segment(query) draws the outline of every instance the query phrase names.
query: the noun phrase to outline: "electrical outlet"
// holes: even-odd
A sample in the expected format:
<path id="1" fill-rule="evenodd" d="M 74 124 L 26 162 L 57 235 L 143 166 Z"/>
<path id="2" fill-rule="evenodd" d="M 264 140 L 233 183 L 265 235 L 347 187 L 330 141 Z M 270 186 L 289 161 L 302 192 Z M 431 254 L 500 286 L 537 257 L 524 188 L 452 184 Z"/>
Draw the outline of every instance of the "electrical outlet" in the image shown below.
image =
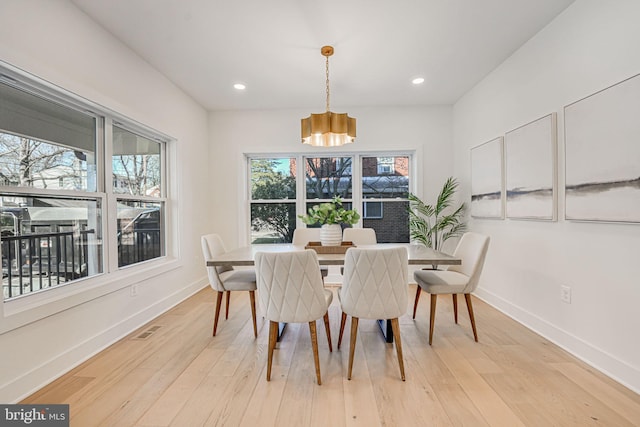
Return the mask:
<path id="1" fill-rule="evenodd" d="M 561 287 L 561 300 L 567 304 L 571 304 L 571 289 L 569 286 L 563 285 Z"/>
<path id="2" fill-rule="evenodd" d="M 131 297 L 134 297 L 138 295 L 138 285 L 136 284 L 132 284 L 130 288 L 130 293 Z"/>

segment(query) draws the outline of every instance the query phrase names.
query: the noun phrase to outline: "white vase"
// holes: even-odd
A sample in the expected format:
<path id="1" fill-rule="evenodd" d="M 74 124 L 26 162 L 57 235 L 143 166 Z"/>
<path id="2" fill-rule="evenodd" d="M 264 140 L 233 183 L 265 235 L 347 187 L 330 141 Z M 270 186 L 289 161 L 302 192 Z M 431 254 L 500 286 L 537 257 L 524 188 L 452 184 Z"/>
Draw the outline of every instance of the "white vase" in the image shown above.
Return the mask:
<path id="1" fill-rule="evenodd" d="M 321 246 L 340 246 L 342 239 L 342 229 L 340 224 L 325 224 L 321 226 L 320 234 Z"/>

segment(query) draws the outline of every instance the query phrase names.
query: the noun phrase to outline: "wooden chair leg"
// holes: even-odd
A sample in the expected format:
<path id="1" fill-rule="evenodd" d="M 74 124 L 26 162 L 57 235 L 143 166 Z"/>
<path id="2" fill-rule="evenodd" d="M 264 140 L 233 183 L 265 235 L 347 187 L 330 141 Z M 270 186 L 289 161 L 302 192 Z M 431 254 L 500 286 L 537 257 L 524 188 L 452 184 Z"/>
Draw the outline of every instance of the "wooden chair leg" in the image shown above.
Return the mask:
<path id="1" fill-rule="evenodd" d="M 454 320 L 457 325 L 458 322 L 458 309 L 457 298 L 457 294 L 452 294 L 453 302 L 454 316 Z"/>
<path id="2" fill-rule="evenodd" d="M 419 284 L 418 283 L 417 287 L 414 305 L 413 312 L 413 317 L 411 318 L 415 319 L 416 313 L 417 308 L 419 299 L 421 294 L 421 290 L 422 290 Z"/>
<path id="3" fill-rule="evenodd" d="M 465 294 L 465 298 L 471 323 L 474 336 L 475 342 L 479 342 L 478 341 L 476 326 L 473 309 L 472 305 L 471 296 L 470 294 Z"/>
<path id="4" fill-rule="evenodd" d="M 278 331 L 278 322 L 270 321 L 269 334 L 268 354 L 267 369 L 266 377 L 267 381 L 270 381 L 272 365 L 273 353 L 276 344 Z"/>
<path id="5" fill-rule="evenodd" d="M 330 328 L 328 312 L 328 310 L 323 317 L 327 339 L 328 341 L 329 351 L 332 352 L 332 344 Z"/>
<path id="6" fill-rule="evenodd" d="M 347 315 L 345 312 L 342 312 L 340 327 L 339 337 L 338 344 L 337 348 L 340 349 L 344 329 L 346 321 Z"/>
<path id="7" fill-rule="evenodd" d="M 349 357 L 348 376 L 348 380 L 351 380 L 355 348 L 357 335 L 358 322 L 359 318 L 352 316 L 351 319 L 351 327 L 350 348 Z"/>
<path id="8" fill-rule="evenodd" d="M 437 294 L 431 294 L 430 315 L 429 337 L 429 345 L 433 344 L 432 343 L 432 340 L 434 328 L 435 315 L 436 311 Z"/>
<path id="9" fill-rule="evenodd" d="M 222 302 L 222 299 L 224 292 L 219 292 L 218 290 L 217 294 L 216 307 L 215 309 L 214 322 L 212 337 L 216 335 L 219 316 Z"/>
<path id="10" fill-rule="evenodd" d="M 320 367 L 318 349 L 317 333 L 316 328 L 316 322 L 314 321 L 309 322 L 309 327 L 314 359 L 318 386 L 322 384 L 321 379 Z"/>
<path id="11" fill-rule="evenodd" d="M 402 347 L 400 331 L 399 323 L 398 318 L 393 318 L 395 319 L 391 319 L 391 323 L 392 327 L 397 354 L 399 365 L 402 381 L 405 381 L 405 373 L 403 359 Z"/>
<path id="12" fill-rule="evenodd" d="M 227 291 L 226 297 L 226 305 L 225 320 L 229 319 L 228 318 L 229 312 L 230 299 L 231 291 Z"/>
<path id="13" fill-rule="evenodd" d="M 252 316 L 253 325 L 254 333 L 254 337 L 257 338 L 257 331 L 256 314 L 255 295 L 255 291 L 249 291 Z"/>

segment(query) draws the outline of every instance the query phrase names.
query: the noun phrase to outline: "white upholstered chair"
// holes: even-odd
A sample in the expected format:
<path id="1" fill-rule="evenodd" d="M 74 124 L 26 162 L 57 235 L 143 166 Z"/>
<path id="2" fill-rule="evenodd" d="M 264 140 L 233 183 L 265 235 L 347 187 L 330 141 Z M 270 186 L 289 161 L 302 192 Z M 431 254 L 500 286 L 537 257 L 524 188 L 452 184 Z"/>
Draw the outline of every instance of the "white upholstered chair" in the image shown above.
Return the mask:
<path id="1" fill-rule="evenodd" d="M 372 245 L 377 243 L 376 233 L 373 228 L 345 228 L 343 232 L 343 241 L 348 241 L 353 242 L 354 246 L 368 245 Z"/>
<path id="2" fill-rule="evenodd" d="M 377 244 L 377 239 L 375 230 L 372 228 L 354 228 L 350 227 L 343 230 L 343 241 L 348 242 L 352 242 L 355 246 L 372 245 Z M 344 265 L 341 268 L 341 274 L 344 274 Z"/>
<path id="3" fill-rule="evenodd" d="M 408 254 L 404 247 L 380 249 L 362 249 L 354 248 L 348 249 L 345 255 L 344 276 L 342 288 L 338 291 L 342 312 L 338 349 L 340 346 L 347 315 L 351 315 L 351 328 L 348 379 L 351 379 L 359 318 L 370 319 L 391 319 L 391 322 L 401 376 L 403 382 L 405 378 L 401 339 L 398 318 L 406 313 L 408 298 L 407 290 L 408 284 Z"/>
<path id="4" fill-rule="evenodd" d="M 429 344 L 432 345 L 437 295 L 448 294 L 453 295 L 454 318 L 456 325 L 458 321 L 457 302 L 457 294 L 464 294 L 467 306 L 475 341 L 478 341 L 477 333 L 471 298 L 471 294 L 477 287 L 484 263 L 489 243 L 489 237 L 475 232 L 468 232 L 463 235 L 454 252 L 454 256 L 461 258 L 463 264 L 450 266 L 445 270 L 422 270 L 414 272 L 414 278 L 418 284 L 414 303 L 413 316 L 414 320 L 421 291 L 423 289 L 431 295 L 429 338 Z"/>
<path id="5" fill-rule="evenodd" d="M 296 246 L 301 246 L 303 247 L 312 241 L 320 241 L 320 228 L 306 228 L 303 227 L 299 228 L 295 228 L 292 239 L 292 244 Z"/>
<path id="6" fill-rule="evenodd" d="M 310 242 L 320 242 L 320 228 L 306 228 L 298 228 L 294 229 L 292 240 L 292 244 L 304 248 Z M 321 275 L 323 279 L 328 275 L 328 266 L 320 266 Z"/>
<path id="7" fill-rule="evenodd" d="M 212 336 L 216 335 L 220 310 L 222 303 L 223 293 L 227 293 L 225 318 L 228 319 L 229 308 L 231 291 L 249 291 L 254 333 L 257 338 L 256 312 L 255 303 L 255 291 L 257 288 L 255 270 L 235 270 L 230 266 L 221 266 L 219 267 L 207 267 L 207 271 L 210 285 L 217 294 L 213 331 Z M 205 261 L 211 260 L 214 256 L 224 254 L 226 250 L 220 237 L 216 234 L 208 234 L 201 237 L 202 248 Z"/>
<path id="8" fill-rule="evenodd" d="M 320 273 L 317 254 L 312 250 L 285 252 L 257 252 L 255 258 L 255 262 L 260 302 L 266 318 L 270 321 L 267 372 L 267 381 L 270 380 L 272 365 L 273 353 L 276 343 L 279 323 L 293 323 L 308 322 L 310 332 L 318 385 L 321 385 L 321 377 L 318 350 L 316 327 L 316 320 L 323 317 L 330 351 L 332 350 L 328 313 L 328 308 L 332 301 L 333 295 L 331 291 L 324 289 L 323 283 Z"/>

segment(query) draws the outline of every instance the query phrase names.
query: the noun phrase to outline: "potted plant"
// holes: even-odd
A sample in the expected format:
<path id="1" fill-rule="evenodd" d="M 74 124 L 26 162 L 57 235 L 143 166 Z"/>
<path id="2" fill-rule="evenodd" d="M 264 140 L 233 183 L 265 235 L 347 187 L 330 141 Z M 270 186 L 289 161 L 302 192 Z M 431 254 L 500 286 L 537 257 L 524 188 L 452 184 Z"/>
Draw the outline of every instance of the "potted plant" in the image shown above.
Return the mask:
<path id="1" fill-rule="evenodd" d="M 409 219 L 410 235 L 411 239 L 435 250 L 441 250 L 444 242 L 450 238 L 460 236 L 466 229 L 466 225 L 463 221 L 463 217 L 465 209 L 465 203 L 461 204 L 451 212 L 451 208 L 458 183 L 453 177 L 449 177 L 444 184 L 437 198 L 435 205 L 426 204 L 415 195 L 409 193 Z M 444 213 L 448 211 L 451 213 Z"/>
<path id="2" fill-rule="evenodd" d="M 341 198 L 336 196 L 331 201 L 315 205 L 308 209 L 308 215 L 299 215 L 299 217 L 305 224 L 310 225 L 321 224 L 321 229 L 320 233 L 321 243 L 324 246 L 335 246 L 340 245 L 342 238 L 342 228 L 341 224 L 346 224 L 353 225 L 359 220 L 360 216 L 356 210 L 348 210 L 343 207 Z"/>

